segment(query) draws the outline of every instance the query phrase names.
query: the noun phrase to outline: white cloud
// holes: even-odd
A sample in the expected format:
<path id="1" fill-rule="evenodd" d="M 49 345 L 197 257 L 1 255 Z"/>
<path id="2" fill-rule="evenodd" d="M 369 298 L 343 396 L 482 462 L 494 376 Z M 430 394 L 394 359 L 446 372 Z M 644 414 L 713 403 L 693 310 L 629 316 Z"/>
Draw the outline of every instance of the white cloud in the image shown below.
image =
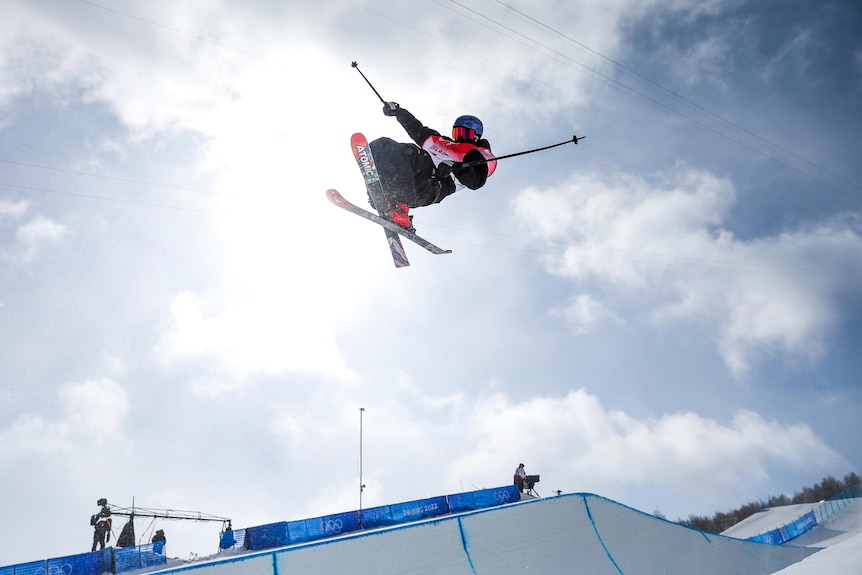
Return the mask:
<path id="1" fill-rule="evenodd" d="M 59 391 L 58 395 L 61 405 L 60 413 L 54 419 L 38 415 L 23 414 L 7 428 L 0 430 L 0 440 L 6 446 L 0 455 L 0 460 L 8 461 L 21 457 L 54 458 L 60 462 L 82 451 L 89 454 L 110 443 L 113 449 L 125 444 L 124 424 L 130 407 L 127 393 L 121 385 L 109 379 L 95 379 L 77 383 L 66 384 Z"/>
<path id="2" fill-rule="evenodd" d="M 776 471 L 830 470 L 847 463 L 804 423 L 769 420 L 753 410 L 739 409 L 726 423 L 691 412 L 670 412 L 644 418 L 606 407 L 599 397 L 582 388 L 565 393 L 519 400 L 506 393 L 493 391 L 473 395 L 457 392 L 439 395 L 401 377 L 401 384 L 386 397 L 360 403 L 347 399 L 321 423 L 317 417 L 284 411 L 273 425 L 276 441 L 283 442 L 290 453 L 326 478 L 306 511 L 310 515 L 355 507 L 355 485 L 343 479 L 344 467 L 358 471 L 358 460 L 350 449 L 345 454 L 351 461 L 325 461 L 319 450 L 343 451 L 345 437 L 358 433 L 359 417 L 356 407 L 365 405 L 365 503 L 372 505 L 429 495 L 508 484 L 519 461 L 526 463 L 528 472 L 543 475 L 542 491 L 591 491 L 646 507 L 657 493 L 674 500 L 672 514 L 732 505 L 772 484 Z"/>
<path id="3" fill-rule="evenodd" d="M 0 200 L 0 224 L 5 219 L 10 219 L 14 220 L 22 217 L 29 207 L 29 202 L 25 201 L 19 201 L 15 202 L 6 200 Z"/>
<path id="4" fill-rule="evenodd" d="M 724 88 L 732 50 L 730 45 L 735 39 L 712 36 L 701 39 L 692 50 L 689 46 L 683 53 L 671 54 L 667 57 L 678 64 L 673 68 L 677 75 L 681 76 L 684 82 L 689 86 L 705 80 Z"/>
<path id="5" fill-rule="evenodd" d="M 306 308 L 302 300 L 269 295 L 247 304 L 216 309 L 203 298 L 191 292 L 183 292 L 177 296 L 171 306 L 171 325 L 157 348 L 158 357 L 165 363 L 191 362 L 200 364 L 207 374 L 194 384 L 200 393 L 215 393 L 247 383 L 251 377 L 276 375 L 291 371 L 321 372 L 349 382 L 355 377 L 345 366 L 331 329 L 327 324 L 316 321 L 314 311 Z"/>
<path id="6" fill-rule="evenodd" d="M 862 258 L 862 239 L 853 220 L 826 222 L 818 227 L 786 232 L 777 236 L 739 240 L 721 227 L 735 198 L 731 182 L 681 165 L 675 171 L 650 177 L 582 175 L 557 188 L 524 190 L 514 201 L 514 209 L 529 234 L 538 234 L 552 246 L 544 262 L 552 273 L 578 281 L 578 285 L 588 279 L 603 287 L 602 297 L 592 293 L 580 293 L 568 315 L 576 332 L 582 331 L 591 311 L 612 314 L 616 307 L 636 302 L 657 323 L 681 321 L 705 326 L 715 339 L 718 351 L 733 374 L 742 377 L 760 355 L 778 352 L 815 359 L 821 354 L 822 344 L 837 320 L 838 295 L 859 290 L 852 277 L 842 274 Z"/>
<path id="7" fill-rule="evenodd" d="M 69 228 L 65 225 L 43 216 L 35 216 L 27 221 L 16 224 L 14 240 L 5 246 L 0 246 L 0 260 L 16 263 L 27 263 L 36 258 L 42 250 L 48 246 L 55 245 L 64 240 L 69 234 Z M 5 202 L 0 205 L 0 223 L 5 218 L 15 221 L 22 219 L 28 210 L 28 202 Z"/>
<path id="8" fill-rule="evenodd" d="M 22 247 L 21 252 L 21 257 L 26 261 L 31 260 L 42 246 L 46 244 L 54 243 L 64 238 L 68 232 L 68 227 L 46 217 L 39 216 L 19 227 L 16 233 L 16 238 Z"/>
<path id="9" fill-rule="evenodd" d="M 820 37 L 815 29 L 809 28 L 797 28 L 767 64 L 761 74 L 766 83 L 772 83 L 776 76 L 788 74 L 797 82 L 803 82 L 810 81 L 811 76 L 809 72 L 811 67 L 821 54 L 828 49 L 827 43 Z"/>
<path id="10" fill-rule="evenodd" d="M 606 493 L 631 493 L 630 498 L 642 487 L 670 489 L 689 501 L 709 499 L 715 494 L 723 494 L 721 504 L 733 504 L 739 490 L 767 482 L 772 469 L 779 467 L 824 467 L 843 460 L 806 425 L 773 422 L 750 410 L 739 410 L 728 425 L 690 412 L 670 413 L 644 419 L 635 418 L 624 412 L 607 409 L 597 397 L 580 388 L 562 397 L 539 397 L 515 403 L 503 394 L 495 394 L 475 402 L 463 424 L 463 444 L 467 449 L 454 458 L 447 471 L 453 478 L 482 477 L 491 472 L 504 479 L 510 476 L 519 461 L 528 463 L 528 472 L 541 473 L 555 483 L 544 488 L 583 489 L 590 487 Z"/>
<path id="11" fill-rule="evenodd" d="M 14 18 L 6 18 L 2 38 L 5 57 L 0 64 L 0 79 L 4 87 L 0 93 L 0 103 L 41 88 L 66 94 L 71 88 L 79 92 L 85 101 L 108 105 L 128 128 L 133 138 L 146 138 L 160 131 L 205 130 L 205 125 L 239 97 L 237 78 L 244 69 L 260 63 L 263 58 L 230 45 L 233 34 L 241 33 L 243 25 L 253 27 L 256 23 L 224 15 L 222 6 L 207 2 L 186 2 L 181 6 L 152 2 L 124 6 L 115 11 L 87 5 L 57 7 L 49 11 L 35 4 L 16 3 L 13 9 L 19 12 Z M 20 74 L 19 65 L 26 61 L 28 74 Z M 259 46 L 260 51 L 265 54 L 266 46 Z"/>
<path id="12" fill-rule="evenodd" d="M 564 317 L 575 334 L 582 335 L 590 334 L 601 324 L 608 321 L 621 325 L 625 325 L 625 320 L 615 313 L 605 305 L 588 294 L 576 294 L 566 308 L 552 310 L 550 314 Z"/>

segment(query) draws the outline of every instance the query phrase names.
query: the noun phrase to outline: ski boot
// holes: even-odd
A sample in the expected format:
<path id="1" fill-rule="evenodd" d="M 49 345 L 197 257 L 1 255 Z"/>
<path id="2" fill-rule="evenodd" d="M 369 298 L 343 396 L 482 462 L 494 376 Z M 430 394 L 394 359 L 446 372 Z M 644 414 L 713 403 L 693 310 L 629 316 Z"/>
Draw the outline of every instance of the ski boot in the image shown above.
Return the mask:
<path id="1" fill-rule="evenodd" d="M 413 228 L 412 223 L 413 216 L 408 214 L 409 209 L 408 205 L 401 203 L 394 203 L 394 205 L 388 208 L 382 216 L 399 226 L 411 232 L 415 232 L 415 228 Z"/>
<path id="2" fill-rule="evenodd" d="M 369 192 L 369 202 L 380 215 L 382 217 L 411 232 L 415 232 L 415 228 L 413 228 L 412 223 L 413 216 L 408 214 L 409 208 L 407 204 L 401 203 L 389 196 L 385 196 L 382 198 L 373 198 Z"/>

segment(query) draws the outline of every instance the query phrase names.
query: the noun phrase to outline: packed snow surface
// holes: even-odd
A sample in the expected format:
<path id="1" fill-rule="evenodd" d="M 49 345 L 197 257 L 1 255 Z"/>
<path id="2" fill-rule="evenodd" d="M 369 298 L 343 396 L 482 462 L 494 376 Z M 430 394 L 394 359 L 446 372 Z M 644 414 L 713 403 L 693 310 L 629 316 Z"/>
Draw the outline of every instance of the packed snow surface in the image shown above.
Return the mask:
<path id="1" fill-rule="evenodd" d="M 218 558 L 206 563 L 169 569 L 173 572 L 197 567 L 212 571 L 204 575 L 276 575 L 284 573 L 350 573 L 354 575 L 371 575 L 437 573 L 473 575 L 526 571 L 539 574 L 566 573 L 665 575 L 669 573 L 711 575 L 728 574 L 769 575 L 801 561 L 817 552 L 818 548 L 767 545 L 706 533 L 663 520 L 595 495 L 572 494 L 523 502 L 470 513 L 448 516 L 390 528 L 363 532 L 309 544 Z"/>

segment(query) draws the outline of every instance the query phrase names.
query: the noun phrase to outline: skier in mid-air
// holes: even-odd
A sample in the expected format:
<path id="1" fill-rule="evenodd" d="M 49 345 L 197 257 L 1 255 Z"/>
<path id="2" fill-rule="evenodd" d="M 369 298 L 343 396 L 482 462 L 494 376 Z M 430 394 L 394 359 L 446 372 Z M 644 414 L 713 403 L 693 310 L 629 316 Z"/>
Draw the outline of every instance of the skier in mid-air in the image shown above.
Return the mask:
<path id="1" fill-rule="evenodd" d="M 451 138 L 442 135 L 437 131 L 425 126 L 408 111 L 394 102 L 384 102 L 383 113 L 396 118 L 415 144 L 397 142 L 384 136 L 369 143 L 384 192 L 384 198 L 371 198 L 373 204 L 387 219 L 404 228 L 412 230 L 409 209 L 438 203 L 448 196 L 465 187 L 475 190 L 483 186 L 496 167 L 488 140 L 482 139 L 483 123 L 476 116 L 464 115 L 457 118 L 454 123 Z"/>
<path id="2" fill-rule="evenodd" d="M 328 200 L 340 208 L 380 225 L 384 228 L 395 267 L 410 266 L 400 239 L 404 237 L 434 254 L 452 253 L 435 245 L 415 233 L 409 209 L 438 203 L 461 188 L 480 189 L 494 172 L 499 160 L 546 150 L 570 143 L 578 144 L 579 137 L 573 136 L 571 140 L 538 148 L 501 156 L 494 156 L 487 140 L 483 138 L 483 124 L 477 117 L 469 115 L 460 116 L 454 121 L 451 139 L 424 125 L 409 112 L 394 102 L 384 100 L 353 61 L 352 65 L 360 74 L 382 103 L 384 114 L 397 119 L 414 143 L 400 143 L 390 138 L 379 138 L 369 143 L 362 133 L 354 133 L 351 138 L 351 145 L 356 162 L 364 177 L 367 195 L 377 214 L 355 205 L 344 198 L 337 190 L 330 188 L 326 193 Z"/>

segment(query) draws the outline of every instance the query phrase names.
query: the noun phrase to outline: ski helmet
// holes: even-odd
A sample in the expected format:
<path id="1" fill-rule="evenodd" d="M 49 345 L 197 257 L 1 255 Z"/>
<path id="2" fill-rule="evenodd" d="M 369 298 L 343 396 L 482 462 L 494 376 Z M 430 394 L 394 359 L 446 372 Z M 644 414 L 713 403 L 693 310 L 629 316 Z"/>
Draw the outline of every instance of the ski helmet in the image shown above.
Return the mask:
<path id="1" fill-rule="evenodd" d="M 477 117 L 470 115 L 462 115 L 454 121 L 452 134 L 454 139 L 459 142 L 473 142 L 481 138 L 483 131 L 483 124 Z"/>

